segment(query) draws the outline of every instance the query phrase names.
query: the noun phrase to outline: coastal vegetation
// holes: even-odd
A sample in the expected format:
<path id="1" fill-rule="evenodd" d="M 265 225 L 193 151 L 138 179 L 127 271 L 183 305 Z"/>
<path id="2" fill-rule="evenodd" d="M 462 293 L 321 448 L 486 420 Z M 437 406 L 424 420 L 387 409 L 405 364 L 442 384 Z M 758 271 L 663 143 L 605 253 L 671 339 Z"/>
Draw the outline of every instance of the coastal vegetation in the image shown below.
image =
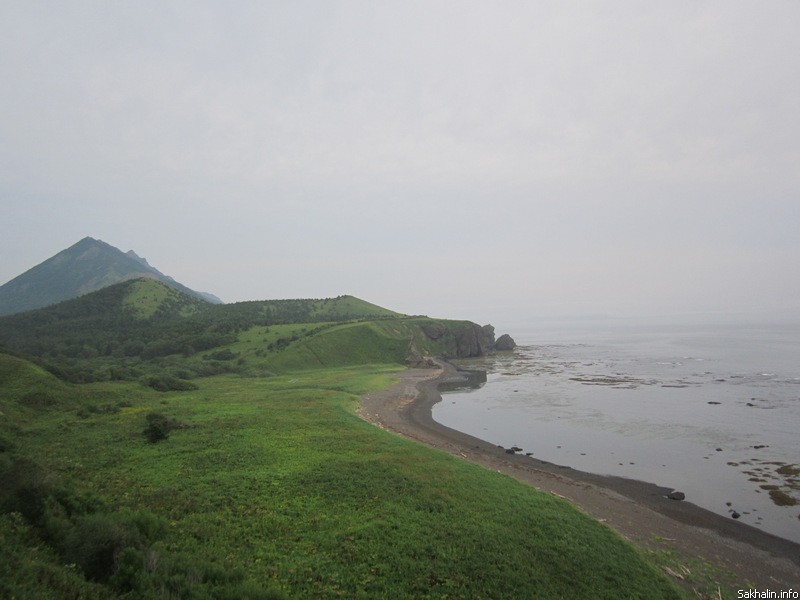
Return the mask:
<path id="1" fill-rule="evenodd" d="M 446 354 L 467 323 L 401 316 L 351 297 L 203 307 L 150 286 L 158 282 L 128 282 L 52 308 L 0 319 L 0 448 L 0 596 L 12 598 L 252 598 L 678 598 L 681 593 L 637 549 L 560 498 L 544 494 L 504 476 L 392 435 L 361 420 L 355 413 L 360 396 L 395 382 L 410 344 L 423 354 Z"/>

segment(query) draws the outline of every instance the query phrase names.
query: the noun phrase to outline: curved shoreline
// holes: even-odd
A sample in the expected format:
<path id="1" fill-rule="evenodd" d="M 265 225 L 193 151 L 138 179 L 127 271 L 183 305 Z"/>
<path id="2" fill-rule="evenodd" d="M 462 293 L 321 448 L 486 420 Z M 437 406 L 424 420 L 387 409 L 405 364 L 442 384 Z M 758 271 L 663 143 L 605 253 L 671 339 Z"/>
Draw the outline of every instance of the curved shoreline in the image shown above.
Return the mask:
<path id="1" fill-rule="evenodd" d="M 362 397 L 358 413 L 366 420 L 403 436 L 508 475 L 544 491 L 565 498 L 591 516 L 605 523 L 636 544 L 649 549 L 673 550 L 709 561 L 740 576 L 749 585 L 788 589 L 800 582 L 800 545 L 686 502 L 666 499 L 671 489 L 640 481 L 620 477 L 595 475 L 518 454 L 507 454 L 503 448 L 438 423 L 432 417 L 432 406 L 442 399 L 439 386 L 443 383 L 463 378 L 452 364 L 438 361 L 439 369 L 408 369 L 400 374 L 400 381 L 389 388 Z"/>

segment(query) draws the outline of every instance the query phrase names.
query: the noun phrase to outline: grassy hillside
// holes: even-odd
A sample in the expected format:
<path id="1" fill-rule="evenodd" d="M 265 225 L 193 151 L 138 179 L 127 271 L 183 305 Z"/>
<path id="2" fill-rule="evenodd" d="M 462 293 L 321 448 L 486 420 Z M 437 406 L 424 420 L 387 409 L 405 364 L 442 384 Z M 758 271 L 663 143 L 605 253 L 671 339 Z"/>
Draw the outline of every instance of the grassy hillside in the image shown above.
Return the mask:
<path id="1" fill-rule="evenodd" d="M 208 599 L 324 598 L 615 598 L 622 597 L 675 598 L 679 594 L 635 549 L 606 528 L 560 500 L 538 492 L 511 479 L 404 440 L 361 421 L 353 412 L 360 395 L 392 383 L 410 346 L 432 355 L 451 352 L 476 332 L 474 323 L 405 317 L 349 296 L 325 300 L 281 300 L 214 306 L 200 304 L 148 280 L 131 281 L 49 308 L 0 319 L 0 342 L 17 354 L 0 353 L 0 598 L 175 598 Z"/>
<path id="2" fill-rule="evenodd" d="M 256 325 L 268 325 L 333 321 L 339 322 L 360 319 L 398 318 L 402 315 L 354 297 L 345 295 L 334 298 L 320 299 L 292 299 L 251 301 L 208 307 L 201 320 L 231 324 L 240 330 Z"/>
<path id="3" fill-rule="evenodd" d="M 313 302 L 310 317 L 315 321 L 321 320 L 326 321 L 338 321 L 344 319 L 352 319 L 355 315 L 359 318 L 395 318 L 405 316 L 398 313 L 349 295 L 345 295 L 332 299 L 317 300 Z"/>
<path id="4" fill-rule="evenodd" d="M 126 291 L 121 304 L 123 311 L 131 313 L 135 319 L 150 319 L 159 314 L 184 317 L 202 312 L 206 305 L 175 290 L 155 280 L 146 278 L 135 280 L 125 287 Z"/>
<path id="5" fill-rule="evenodd" d="M 80 383 L 109 380 L 128 380 L 158 375 L 178 376 L 184 378 L 228 372 L 243 372 L 242 366 L 228 361 L 203 360 L 212 349 L 230 346 L 252 329 L 301 324 L 305 331 L 317 329 L 322 322 L 345 322 L 360 319 L 395 319 L 401 315 L 351 296 L 317 300 L 279 300 L 212 305 L 180 293 L 156 280 L 140 279 L 121 283 L 79 298 L 38 310 L 0 318 L 0 345 L 18 354 L 31 357 L 64 379 Z M 262 353 L 283 350 L 294 335 L 276 338 L 279 345 L 261 349 Z M 309 366 L 320 366 L 315 361 Z"/>
<path id="6" fill-rule="evenodd" d="M 41 368 L 25 360 L 0 352 L 0 389 L 4 390 L 0 401 L 6 410 L 26 407 L 47 407 L 61 402 L 65 396 L 72 396 L 72 388 Z"/>
<path id="7" fill-rule="evenodd" d="M 421 353 L 432 355 L 454 355 L 460 333 L 476 326 L 466 321 L 446 321 L 404 316 L 351 296 L 323 299 L 278 300 L 211 305 L 180 293 L 153 279 L 139 279 L 112 286 L 83 297 L 39 310 L 0 318 L 0 346 L 32 359 L 64 380 L 79 383 L 115 380 L 136 380 L 173 381 L 226 373 L 249 375 L 271 375 L 299 369 L 373 363 L 402 364 L 412 342 Z M 435 340 L 424 330 L 435 323 Z"/>
<path id="8" fill-rule="evenodd" d="M 412 344 L 424 356 L 452 356 L 456 338 L 462 330 L 474 325 L 466 321 L 438 320 L 422 317 L 383 317 L 376 320 L 362 320 L 345 322 L 301 323 L 267 326 L 255 326 L 239 333 L 234 342 L 220 346 L 216 352 L 202 354 L 202 365 L 196 359 L 175 358 L 173 365 L 181 364 L 197 372 L 202 372 L 204 367 L 222 368 L 221 361 L 226 364 L 227 371 L 250 375 L 271 375 L 306 369 L 377 363 L 403 365 Z M 443 333 L 436 339 L 430 339 L 424 329 L 433 324 Z"/>
<path id="9" fill-rule="evenodd" d="M 372 321 L 335 326 L 308 337 L 288 346 L 285 351 L 273 354 L 265 363 L 272 372 L 280 373 L 311 368 L 333 367 L 351 365 L 376 363 L 401 364 L 408 350 L 408 339 L 386 336 Z"/>
<path id="10" fill-rule="evenodd" d="M 32 363 L 4 353 L 0 351 L 0 448 L 13 445 L 11 440 L 17 436 L 21 426 L 35 419 L 43 411 L 69 402 L 75 395 L 72 387 Z"/>
<path id="11" fill-rule="evenodd" d="M 134 383 L 64 384 L 13 357 L 4 368 L 3 390 L 20 388 L 25 377 L 54 391 L 84 390 L 57 410 L 36 408 L 37 420 L 22 423 L 0 455 L 0 596 L 24 598 L 102 597 L 171 598 L 676 598 L 679 594 L 637 551 L 604 526 L 587 517 L 563 501 L 476 466 L 398 438 L 358 419 L 353 412 L 359 395 L 390 383 L 398 367 L 368 366 L 303 371 L 266 379 L 220 376 L 199 380 L 197 390 L 162 394 Z M 160 442 L 150 443 L 144 433 L 153 412 L 177 426 Z M 123 396 L 129 402 L 115 411 L 82 412 L 88 404 L 113 405 Z"/>

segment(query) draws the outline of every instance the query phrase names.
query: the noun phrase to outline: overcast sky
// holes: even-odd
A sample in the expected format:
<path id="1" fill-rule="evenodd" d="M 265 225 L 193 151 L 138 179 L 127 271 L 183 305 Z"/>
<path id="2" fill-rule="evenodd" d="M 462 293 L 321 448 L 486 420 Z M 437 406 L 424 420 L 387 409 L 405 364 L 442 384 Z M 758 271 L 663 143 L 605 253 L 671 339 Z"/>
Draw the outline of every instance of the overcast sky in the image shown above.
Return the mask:
<path id="1" fill-rule="evenodd" d="M 545 2 L 524 1 L 280 2 L 48 2 L 4 0 L 0 4 L 0 284 L 87 236 L 136 252 L 185 285 L 231 301 L 352 294 L 402 312 L 507 324 L 526 316 L 701 313 L 800 314 L 800 1 Z"/>

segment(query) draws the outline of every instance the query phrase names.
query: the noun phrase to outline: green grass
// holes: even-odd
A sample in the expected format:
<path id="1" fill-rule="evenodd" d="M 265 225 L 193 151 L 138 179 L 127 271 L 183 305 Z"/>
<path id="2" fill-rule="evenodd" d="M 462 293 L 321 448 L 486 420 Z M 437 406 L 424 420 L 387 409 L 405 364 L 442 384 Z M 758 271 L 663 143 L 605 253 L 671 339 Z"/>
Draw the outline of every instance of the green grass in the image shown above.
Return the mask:
<path id="1" fill-rule="evenodd" d="M 270 357 L 267 364 L 272 371 L 278 373 L 313 368 L 335 367 L 356 364 L 367 364 L 372 362 L 401 364 L 408 349 L 408 340 L 385 336 L 372 321 L 335 326 L 316 335 L 298 341 L 287 348 L 284 352 L 276 353 Z"/>
<path id="2" fill-rule="evenodd" d="M 243 374 L 256 375 L 278 374 L 307 369 L 314 369 L 373 363 L 402 364 L 409 350 L 411 339 L 422 353 L 433 356 L 446 354 L 457 330 L 467 325 L 465 321 L 434 320 L 426 318 L 400 318 L 343 323 L 329 322 L 266 326 L 255 326 L 239 334 L 236 342 L 223 347 L 236 359 L 236 371 Z M 420 326 L 436 322 L 449 332 L 438 340 L 431 340 L 423 332 Z"/>
<path id="3" fill-rule="evenodd" d="M 43 369 L 25 360 L 0 352 L 0 435 L 9 435 L 23 424 L 37 420 L 42 412 L 74 404 L 81 394 L 78 389 L 58 379 Z"/>
<path id="4" fill-rule="evenodd" d="M 133 383 L 89 384 L 76 403 L 129 398 L 130 406 L 81 418 L 73 411 L 41 411 L 37 422 L 23 421 L 15 441 L 18 453 L 34 457 L 44 470 L 58 477 L 59 485 L 89 499 L 102 514 L 129 515 L 142 510 L 155 525 L 144 556 L 157 556 L 160 566 L 149 572 L 138 558 L 132 563 L 138 592 L 130 597 L 245 598 L 677 598 L 680 593 L 635 549 L 609 529 L 582 514 L 566 502 L 537 491 L 510 478 L 394 436 L 360 420 L 354 413 L 359 395 L 391 383 L 398 367 L 366 365 L 356 367 L 301 371 L 267 379 L 224 376 L 198 380 L 199 390 L 161 394 Z M 42 542 L 37 555 L 33 529 L 8 515 L 0 523 L 0 536 L 20 551 L 25 569 L 1 572 L 9 589 L 36 588 L 36 574 L 50 569 L 61 590 L 84 584 L 74 568 L 66 568 Z M 190 426 L 172 432 L 167 440 L 152 445 L 144 439 L 145 415 L 155 410 Z M 86 583 L 85 598 L 97 592 L 98 586 Z"/>
<path id="5" fill-rule="evenodd" d="M 357 315 L 361 318 L 394 318 L 404 316 L 399 313 L 390 310 L 349 295 L 346 295 L 333 299 L 314 300 L 311 315 L 315 320 L 325 319 L 336 320 L 343 318 L 350 318 L 350 315 Z"/>
<path id="6" fill-rule="evenodd" d="M 201 310 L 197 307 L 203 305 L 193 298 L 191 302 L 186 302 L 185 296 L 176 290 L 165 285 L 157 280 L 142 278 L 132 282 L 127 293 L 122 302 L 122 306 L 131 309 L 138 319 L 148 319 L 155 315 L 158 310 L 169 304 L 179 307 L 177 312 L 182 316 L 187 316 Z"/>
<path id="7" fill-rule="evenodd" d="M 704 600 L 725 600 L 739 598 L 739 591 L 749 589 L 756 589 L 758 586 L 745 579 L 740 575 L 710 561 L 706 558 L 677 551 L 673 549 L 646 550 L 646 556 L 664 571 L 680 582 L 689 597 Z M 654 541 L 661 542 L 659 536 L 655 536 Z"/>
<path id="8" fill-rule="evenodd" d="M 11 409 L 28 404 L 28 397 L 40 395 L 47 399 L 35 404 L 45 406 L 55 403 L 66 394 L 73 394 L 74 387 L 61 381 L 43 369 L 24 359 L 0 352 L 0 388 L 3 392 L 3 398 L 6 408 Z"/>

